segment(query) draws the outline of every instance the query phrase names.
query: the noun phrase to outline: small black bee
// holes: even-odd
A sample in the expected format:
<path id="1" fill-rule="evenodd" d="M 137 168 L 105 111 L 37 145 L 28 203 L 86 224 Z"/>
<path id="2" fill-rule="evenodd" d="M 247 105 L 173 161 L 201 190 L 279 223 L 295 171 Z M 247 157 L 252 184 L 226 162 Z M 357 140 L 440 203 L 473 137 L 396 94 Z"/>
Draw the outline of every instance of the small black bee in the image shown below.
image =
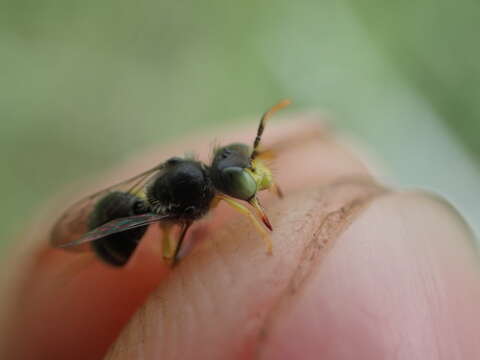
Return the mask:
<path id="1" fill-rule="evenodd" d="M 262 159 L 269 152 L 262 152 L 259 147 L 266 120 L 276 111 L 291 103 L 287 100 L 283 100 L 265 113 L 261 118 L 256 137 L 252 147 L 244 144 L 236 143 L 216 149 L 210 166 L 192 158 L 173 157 L 155 167 L 132 178 L 91 195 L 72 205 L 54 225 L 51 235 L 52 246 L 71 249 L 92 249 L 105 262 L 114 266 L 122 266 L 127 263 L 150 224 L 159 223 L 163 233 L 162 240 L 164 257 L 173 264 L 177 263 L 179 254 L 185 235 L 192 223 L 204 216 L 222 200 L 250 219 L 265 241 L 268 253 L 272 251 L 272 244 L 269 236 L 272 226 L 257 197 L 258 192 L 267 189 L 271 189 L 281 196 L 281 191 L 275 183 L 271 172 Z M 173 225 L 180 225 L 180 233 L 177 241 L 172 241 Z M 251 205 L 251 209 L 238 201 L 244 201 Z"/>

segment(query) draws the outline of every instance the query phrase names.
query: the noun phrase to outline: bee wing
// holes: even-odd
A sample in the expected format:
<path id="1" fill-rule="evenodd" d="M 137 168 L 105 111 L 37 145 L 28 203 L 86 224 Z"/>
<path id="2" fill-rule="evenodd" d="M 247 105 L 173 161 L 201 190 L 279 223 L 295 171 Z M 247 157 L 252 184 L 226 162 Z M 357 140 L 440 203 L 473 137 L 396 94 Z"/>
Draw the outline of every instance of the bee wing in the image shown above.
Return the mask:
<path id="1" fill-rule="evenodd" d="M 109 222 L 86 233 L 79 238 L 59 245 L 59 247 L 64 248 L 74 247 L 93 241 L 98 240 L 110 235 L 132 229 L 148 225 L 169 218 L 167 215 L 158 215 L 149 213 L 116 219 Z"/>
<path id="2" fill-rule="evenodd" d="M 107 194 L 112 191 L 125 191 L 137 195 L 142 191 L 145 184 L 151 177 L 163 168 L 163 163 L 155 167 L 126 180 L 97 192 L 78 201 L 65 210 L 61 216 L 53 226 L 50 236 L 51 245 L 55 247 L 62 247 L 84 236 L 89 230 L 88 225 L 89 217 L 92 212 L 97 201 Z M 68 247 L 68 249 L 75 250 L 88 250 L 89 246 L 79 246 L 75 247 Z"/>

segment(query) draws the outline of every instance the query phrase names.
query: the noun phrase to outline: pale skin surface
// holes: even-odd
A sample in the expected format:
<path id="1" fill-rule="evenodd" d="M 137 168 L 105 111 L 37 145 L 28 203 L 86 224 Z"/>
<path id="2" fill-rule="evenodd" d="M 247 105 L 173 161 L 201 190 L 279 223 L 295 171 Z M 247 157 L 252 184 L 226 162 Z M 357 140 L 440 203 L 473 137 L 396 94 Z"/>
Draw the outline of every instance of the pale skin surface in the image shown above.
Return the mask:
<path id="1" fill-rule="evenodd" d="M 52 218 L 48 212 L 27 233 L 27 238 L 2 266 L 1 317 L 2 332 L 1 359 L 160 359 L 463 359 L 480 359 L 480 264 L 472 235 L 457 213 L 442 200 L 422 193 L 393 192 L 374 183 L 360 160 L 321 128 L 297 117 L 284 124 L 269 123 L 264 135 L 266 145 L 288 137 L 310 134 L 310 140 L 281 152 L 273 166 L 278 181 L 287 197 L 280 201 L 270 194 L 260 195 L 273 226 L 273 255 L 267 255 L 262 241 L 250 222 L 224 204 L 207 219 L 193 226 L 190 238 L 200 241 L 173 271 L 162 262 L 158 228 L 152 226 L 130 264 L 122 270 L 111 269 L 91 257 L 46 247 L 48 227 L 42 220 Z M 106 184 L 113 178 L 123 178 L 187 149 L 197 149 L 205 160 L 211 138 L 182 142 L 135 160 L 117 173 L 104 178 Z M 253 141 L 254 125 L 240 134 L 225 136 L 222 142 Z M 73 198 L 56 200 L 51 207 L 56 214 Z"/>

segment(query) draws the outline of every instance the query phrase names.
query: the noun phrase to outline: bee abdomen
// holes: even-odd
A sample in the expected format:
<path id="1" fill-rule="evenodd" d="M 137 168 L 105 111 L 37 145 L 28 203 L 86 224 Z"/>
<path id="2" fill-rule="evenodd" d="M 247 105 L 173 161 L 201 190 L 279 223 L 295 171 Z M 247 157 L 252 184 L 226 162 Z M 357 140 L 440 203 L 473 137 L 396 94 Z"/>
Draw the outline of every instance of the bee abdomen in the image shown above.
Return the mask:
<path id="1" fill-rule="evenodd" d="M 89 219 L 89 230 L 94 229 L 110 221 L 120 218 L 146 213 L 150 210 L 148 204 L 140 198 L 130 193 L 116 191 L 108 194 L 98 201 Z M 93 249 L 100 259 L 113 266 L 122 266 L 126 264 L 135 250 L 140 240 L 145 233 L 148 226 L 144 226 L 109 235 L 91 243 Z"/>

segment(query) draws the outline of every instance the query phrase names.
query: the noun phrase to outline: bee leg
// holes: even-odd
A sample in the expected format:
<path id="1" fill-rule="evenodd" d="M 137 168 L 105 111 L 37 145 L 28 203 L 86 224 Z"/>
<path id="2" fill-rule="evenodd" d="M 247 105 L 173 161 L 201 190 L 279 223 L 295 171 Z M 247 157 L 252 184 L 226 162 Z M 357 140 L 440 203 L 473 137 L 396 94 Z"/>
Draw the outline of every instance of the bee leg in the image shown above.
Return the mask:
<path id="1" fill-rule="evenodd" d="M 259 200 L 255 195 L 251 200 L 248 201 L 251 206 L 255 209 L 258 215 L 267 228 L 271 231 L 273 231 L 273 228 L 266 214 L 264 209 Z"/>
<path id="2" fill-rule="evenodd" d="M 180 252 L 185 236 L 189 228 L 192 224 L 192 223 L 193 222 L 189 221 L 184 223 L 181 232 L 179 239 L 176 245 L 172 259 L 172 264 L 171 262 L 172 267 L 176 265 L 179 259 L 178 256 Z"/>
<path id="3" fill-rule="evenodd" d="M 221 195 L 221 200 L 224 200 L 226 202 L 236 210 L 245 216 L 249 218 L 257 230 L 262 236 L 262 238 L 265 243 L 268 254 L 272 254 L 273 245 L 271 239 L 269 232 L 265 228 L 260 222 L 257 218 L 249 209 L 238 202 L 230 198 Z"/>
<path id="4" fill-rule="evenodd" d="M 168 223 L 166 224 L 159 225 L 162 232 L 162 248 L 163 258 L 166 260 L 171 260 L 173 255 L 172 252 L 171 235 L 173 224 Z"/>

